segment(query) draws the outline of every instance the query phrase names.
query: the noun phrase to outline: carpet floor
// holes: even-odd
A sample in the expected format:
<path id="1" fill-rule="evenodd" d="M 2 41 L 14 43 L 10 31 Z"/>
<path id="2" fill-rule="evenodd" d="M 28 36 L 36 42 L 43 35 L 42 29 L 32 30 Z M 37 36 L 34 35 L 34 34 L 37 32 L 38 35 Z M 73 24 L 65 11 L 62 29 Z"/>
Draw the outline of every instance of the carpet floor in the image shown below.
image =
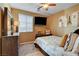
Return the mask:
<path id="1" fill-rule="evenodd" d="M 29 44 L 25 44 L 20 47 L 19 48 L 19 56 L 45 56 L 39 51 L 40 50 L 36 48 L 33 43 L 27 43 Z"/>

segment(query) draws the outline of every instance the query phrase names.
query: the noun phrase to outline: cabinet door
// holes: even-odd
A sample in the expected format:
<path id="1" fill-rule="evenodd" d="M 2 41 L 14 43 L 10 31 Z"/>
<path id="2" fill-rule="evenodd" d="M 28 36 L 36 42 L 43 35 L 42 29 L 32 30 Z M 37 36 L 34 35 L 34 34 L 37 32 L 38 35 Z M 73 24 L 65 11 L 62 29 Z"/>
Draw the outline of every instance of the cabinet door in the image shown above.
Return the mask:
<path id="1" fill-rule="evenodd" d="M 11 42 L 10 38 L 2 37 L 2 55 L 4 56 L 6 56 L 9 55 L 7 56 L 11 55 Z"/>
<path id="2" fill-rule="evenodd" d="M 18 42 L 17 41 L 18 37 L 14 37 L 13 35 L 13 37 L 11 36 L 9 37 L 3 37 L 2 40 L 2 55 L 7 56 L 14 56 L 18 55 Z"/>
<path id="3" fill-rule="evenodd" d="M 18 40 L 17 42 L 18 38 L 19 37 L 12 37 L 14 38 L 10 38 L 12 39 L 11 42 L 11 55 L 13 55 L 17 56 L 18 54 Z"/>

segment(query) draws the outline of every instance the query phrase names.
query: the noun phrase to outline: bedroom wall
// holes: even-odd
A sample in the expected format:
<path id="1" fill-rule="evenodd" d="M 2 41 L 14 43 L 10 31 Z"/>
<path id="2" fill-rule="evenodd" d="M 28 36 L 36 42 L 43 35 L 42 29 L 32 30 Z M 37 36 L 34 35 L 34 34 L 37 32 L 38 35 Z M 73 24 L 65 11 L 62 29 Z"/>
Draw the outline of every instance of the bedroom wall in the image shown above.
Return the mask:
<path id="1" fill-rule="evenodd" d="M 19 43 L 24 43 L 24 42 L 34 41 L 35 40 L 35 34 L 37 30 L 41 30 L 42 29 L 42 31 L 45 29 L 45 26 L 34 26 L 34 31 L 33 32 L 23 32 L 23 33 L 20 33 L 20 36 L 19 36 Z M 14 21 L 18 21 L 18 15 L 19 13 L 22 13 L 22 14 L 27 14 L 32 16 L 41 16 L 41 17 L 46 17 L 44 15 L 37 14 L 32 12 L 29 12 L 29 11 L 24 11 L 25 10 L 15 9 L 15 8 L 12 8 L 11 10 L 14 18 Z M 16 27 L 13 28 L 16 29 Z M 39 29 L 38 27 L 40 27 Z M 38 28 L 38 29 L 37 28 Z"/>
<path id="2" fill-rule="evenodd" d="M 53 35 L 63 36 L 63 35 L 72 31 L 71 28 L 76 29 L 74 27 L 68 26 L 65 28 L 61 27 L 61 28 L 58 26 L 59 22 L 58 18 L 61 16 L 68 14 L 72 14 L 74 12 L 79 11 L 79 4 L 76 5 L 71 7 L 67 9 L 61 11 L 57 13 L 51 15 L 47 17 L 47 25 L 51 30 Z M 78 18 L 78 20 L 79 20 L 79 19 Z M 79 22 L 78 21 L 78 23 L 79 23 Z"/>
<path id="3" fill-rule="evenodd" d="M 41 34 L 45 34 L 45 32 L 47 28 L 47 26 L 43 25 L 38 26 L 40 25 L 35 25 L 35 32 L 36 34 L 39 30 L 41 33 Z"/>

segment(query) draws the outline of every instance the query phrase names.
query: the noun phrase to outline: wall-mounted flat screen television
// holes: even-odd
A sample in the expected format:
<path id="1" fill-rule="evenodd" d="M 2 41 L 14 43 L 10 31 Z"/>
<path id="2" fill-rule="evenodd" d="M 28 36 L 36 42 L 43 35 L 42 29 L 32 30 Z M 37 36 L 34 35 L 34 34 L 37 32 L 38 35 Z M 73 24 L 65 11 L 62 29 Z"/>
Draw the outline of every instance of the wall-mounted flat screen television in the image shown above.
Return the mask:
<path id="1" fill-rule="evenodd" d="M 35 17 L 35 25 L 46 25 L 47 19 L 46 17 Z"/>

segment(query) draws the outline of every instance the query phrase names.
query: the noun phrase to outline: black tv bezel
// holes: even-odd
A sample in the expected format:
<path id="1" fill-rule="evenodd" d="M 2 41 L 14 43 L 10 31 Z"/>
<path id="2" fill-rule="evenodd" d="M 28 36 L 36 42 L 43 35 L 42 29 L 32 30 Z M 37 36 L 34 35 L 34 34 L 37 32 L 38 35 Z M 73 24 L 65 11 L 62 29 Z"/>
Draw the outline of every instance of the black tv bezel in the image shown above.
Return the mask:
<path id="1" fill-rule="evenodd" d="M 35 22 L 34 23 L 35 25 L 46 25 L 47 22 L 47 17 L 36 17 L 34 18 Z M 46 19 L 43 19 L 43 20 L 45 20 L 45 23 L 42 23 L 42 24 L 39 23 L 37 24 L 36 22 L 37 19 L 35 19 L 35 18 L 46 18 Z M 38 19 L 38 20 L 40 20 Z M 42 19 L 41 19 L 42 20 Z"/>

